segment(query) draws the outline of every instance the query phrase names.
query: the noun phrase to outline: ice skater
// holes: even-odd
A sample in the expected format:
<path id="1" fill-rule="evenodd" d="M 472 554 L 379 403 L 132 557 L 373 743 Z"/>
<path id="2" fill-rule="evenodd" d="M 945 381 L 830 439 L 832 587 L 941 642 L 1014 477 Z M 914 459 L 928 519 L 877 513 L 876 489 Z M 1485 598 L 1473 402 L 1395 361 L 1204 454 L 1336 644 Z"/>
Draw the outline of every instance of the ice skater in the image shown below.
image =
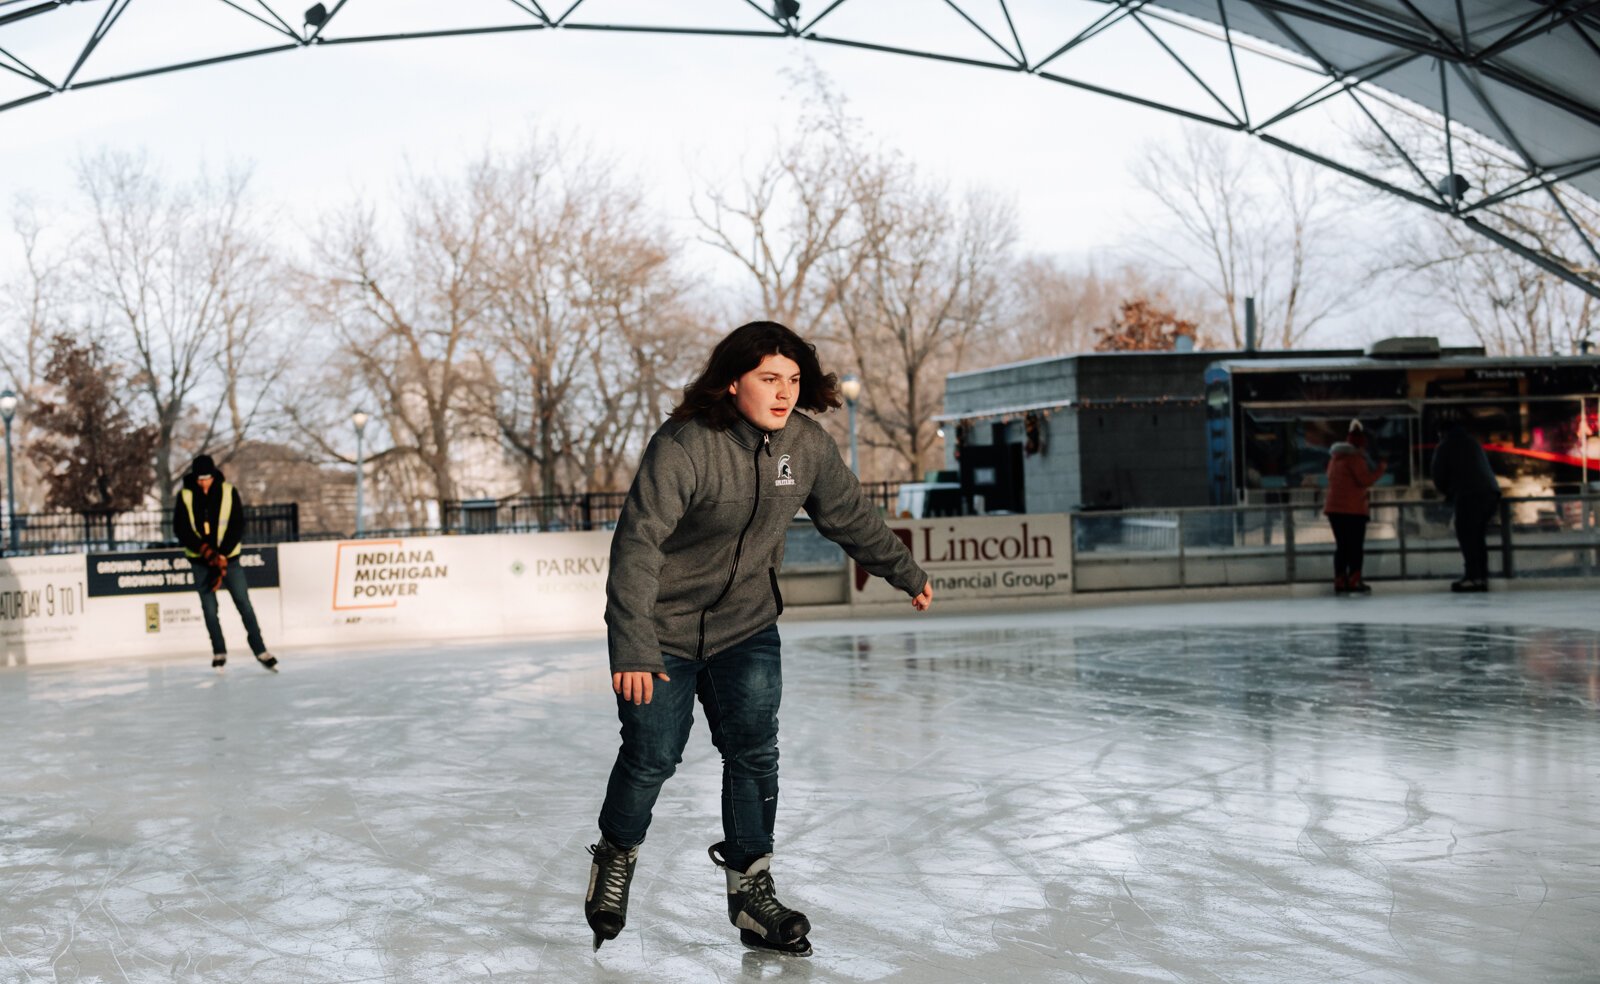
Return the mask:
<path id="1" fill-rule="evenodd" d="M 885 524 L 841 458 L 833 437 L 801 410 L 817 413 L 840 407 L 836 376 L 823 373 L 813 346 L 781 324 L 754 321 L 735 330 L 715 347 L 705 368 L 649 443 L 619 518 L 611 549 L 606 612 L 610 666 L 621 726 L 621 743 L 599 816 L 600 841 L 593 846 L 585 911 L 597 949 L 625 926 L 630 883 L 660 789 L 682 758 L 697 697 L 722 760 L 722 841 L 708 849 L 712 862 L 725 872 L 727 912 L 747 947 L 803 956 L 811 953 L 809 920 L 778 900 L 771 871 L 778 789 L 778 712 L 781 693 L 781 646 L 776 620 L 784 608 L 778 583 L 788 526 L 802 506 L 817 528 L 864 568 L 905 592 L 920 612 L 932 603 L 932 586 L 905 546 Z"/>
<path id="2" fill-rule="evenodd" d="M 1430 468 L 1433 485 L 1453 504 L 1455 529 L 1464 564 L 1464 576 L 1451 584 L 1452 591 L 1472 593 L 1489 591 L 1487 529 L 1499 506 L 1501 495 L 1499 483 L 1482 446 L 1462 425 L 1456 424 L 1449 429 L 1436 447 Z"/>
<path id="3" fill-rule="evenodd" d="M 173 513 L 172 527 L 192 567 L 213 652 L 212 667 L 221 673 L 226 663 L 226 645 L 218 614 L 217 590 L 225 585 L 247 631 L 247 643 L 259 664 L 276 674 L 278 660 L 267 650 L 249 596 L 245 570 L 235 562 L 241 553 L 245 521 L 242 500 L 237 488 L 226 481 L 210 455 L 197 455 L 184 479 Z"/>
<path id="4" fill-rule="evenodd" d="M 1386 464 L 1380 461 L 1375 469 L 1368 465 L 1366 456 L 1367 440 L 1365 431 L 1359 420 L 1351 420 L 1345 440 L 1332 444 L 1327 469 L 1327 490 L 1324 509 L 1335 539 L 1334 572 L 1335 594 L 1369 594 L 1372 588 L 1363 580 L 1364 542 L 1370 515 L 1370 488 L 1382 478 L 1386 471 Z"/>

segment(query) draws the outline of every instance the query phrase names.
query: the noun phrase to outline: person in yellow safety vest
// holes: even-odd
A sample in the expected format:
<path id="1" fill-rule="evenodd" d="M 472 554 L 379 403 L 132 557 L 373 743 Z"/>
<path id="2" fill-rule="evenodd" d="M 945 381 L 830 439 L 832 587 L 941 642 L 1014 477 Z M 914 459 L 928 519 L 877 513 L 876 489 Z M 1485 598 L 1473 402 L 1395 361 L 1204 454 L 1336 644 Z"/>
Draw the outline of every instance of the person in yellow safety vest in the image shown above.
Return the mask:
<path id="1" fill-rule="evenodd" d="M 217 590 L 225 585 L 247 631 L 247 641 L 258 662 L 266 669 L 277 673 L 277 659 L 268 651 L 249 597 L 245 571 L 236 561 L 242 551 L 244 520 L 242 500 L 236 487 L 226 481 L 210 455 L 198 455 L 186 474 L 174 508 L 172 526 L 193 568 L 195 584 L 200 593 L 204 618 L 213 650 L 212 666 L 221 672 L 226 663 L 226 644 L 218 616 Z"/>

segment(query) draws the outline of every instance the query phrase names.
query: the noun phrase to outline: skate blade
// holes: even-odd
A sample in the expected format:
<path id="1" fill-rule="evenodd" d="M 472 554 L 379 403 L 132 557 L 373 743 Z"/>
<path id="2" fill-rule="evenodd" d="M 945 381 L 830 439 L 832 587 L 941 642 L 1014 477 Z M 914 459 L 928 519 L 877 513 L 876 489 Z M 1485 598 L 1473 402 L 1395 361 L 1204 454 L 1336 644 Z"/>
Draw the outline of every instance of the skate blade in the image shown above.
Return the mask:
<path id="1" fill-rule="evenodd" d="M 594 951 L 598 951 L 603 943 L 616 939 L 620 934 L 622 927 L 618 927 L 615 931 L 608 932 L 591 924 L 590 928 L 593 934 L 593 947 Z"/>
<path id="2" fill-rule="evenodd" d="M 766 953 L 783 956 L 806 957 L 812 955 L 813 950 L 807 936 L 803 935 L 790 943 L 775 943 L 750 930 L 741 930 L 740 941 L 746 948 L 759 953 Z"/>

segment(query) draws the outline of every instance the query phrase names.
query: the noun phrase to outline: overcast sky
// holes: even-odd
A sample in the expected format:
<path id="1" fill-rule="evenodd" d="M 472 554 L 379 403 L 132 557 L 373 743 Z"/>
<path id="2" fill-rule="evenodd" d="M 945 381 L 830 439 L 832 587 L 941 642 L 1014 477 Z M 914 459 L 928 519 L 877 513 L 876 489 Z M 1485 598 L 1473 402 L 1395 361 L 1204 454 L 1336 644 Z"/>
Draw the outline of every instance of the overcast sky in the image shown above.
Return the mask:
<path id="1" fill-rule="evenodd" d="M 653 201 L 689 237 L 688 200 L 699 179 L 730 180 L 771 148 L 777 131 L 799 108 L 785 73 L 811 60 L 833 79 L 872 135 L 954 186 L 987 185 L 1017 202 L 1024 248 L 1074 259 L 1095 255 L 1109 262 L 1125 255 L 1129 222 L 1154 213 L 1127 173 L 1146 141 L 1178 139 L 1177 117 L 1023 75 L 792 40 L 704 38 L 561 30 L 502 35 L 319 47 L 61 94 L 0 114 L 0 192 L 29 191 L 56 201 L 69 195 L 76 160 L 101 148 L 144 149 L 180 178 L 202 163 L 253 162 L 260 198 L 287 204 L 284 215 L 301 224 L 361 191 L 390 186 L 404 169 L 450 172 L 488 146 L 516 143 L 533 126 L 578 136 L 611 155 L 651 191 Z M 157 49 L 176 60 L 217 53 L 215 38 L 203 44 L 206 21 L 177 30 L 153 17 L 185 4 L 134 5 L 83 73 L 90 78 L 143 66 Z M 102 5 L 80 4 L 28 21 L 38 58 L 63 58 Z M 348 28 L 384 29 L 355 21 L 354 14 L 382 9 L 372 0 L 352 0 L 336 22 Z M 645 0 L 595 0 L 596 12 L 624 15 Z M 397 10 L 439 10 L 437 0 L 383 0 Z M 869 13 L 886 17 L 908 0 L 876 0 Z M 193 10 L 228 9 L 214 0 L 186 0 Z M 1111 45 L 1093 56 L 1115 60 L 1120 52 Z M 0 264 L 15 256 L 9 241 L 0 250 Z"/>

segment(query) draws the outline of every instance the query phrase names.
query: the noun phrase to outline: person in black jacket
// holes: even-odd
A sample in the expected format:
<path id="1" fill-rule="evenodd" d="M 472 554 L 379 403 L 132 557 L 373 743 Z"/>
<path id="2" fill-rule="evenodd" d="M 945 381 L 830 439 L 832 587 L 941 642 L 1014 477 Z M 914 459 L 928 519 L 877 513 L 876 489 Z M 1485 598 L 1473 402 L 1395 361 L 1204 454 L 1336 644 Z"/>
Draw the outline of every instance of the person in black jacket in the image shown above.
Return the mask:
<path id="1" fill-rule="evenodd" d="M 236 487 L 226 481 L 210 455 L 197 456 L 185 477 L 173 511 L 172 528 L 193 568 L 195 584 L 200 593 L 204 617 L 213 650 L 212 666 L 221 672 L 226 663 L 226 645 L 218 615 L 217 591 L 225 585 L 247 631 L 247 643 L 258 662 L 266 669 L 277 673 L 277 660 L 266 648 L 248 593 L 245 570 L 235 562 L 241 553 L 245 522 L 242 500 Z"/>
<path id="2" fill-rule="evenodd" d="M 618 935 L 625 923 L 629 885 L 660 788 L 681 760 L 698 698 L 723 764 L 721 809 L 724 840 L 710 848 L 711 861 L 725 872 L 727 912 L 746 947 L 802 956 L 810 953 L 808 918 L 777 900 L 771 870 L 778 791 L 778 713 L 782 689 L 779 580 L 787 529 L 802 507 L 815 526 L 865 569 L 904 591 L 917 611 L 928 609 L 933 593 L 928 577 L 864 493 L 827 430 L 800 410 L 818 413 L 840 406 L 835 375 L 823 373 L 813 347 L 782 324 L 755 321 L 734 331 L 717 345 L 700 377 L 685 389 L 683 400 L 650 441 L 621 512 L 611 546 L 606 607 L 609 659 L 622 739 L 599 816 L 585 911 L 597 947 Z"/>
<path id="3" fill-rule="evenodd" d="M 1449 429 L 1436 448 L 1431 467 L 1432 484 L 1454 505 L 1454 524 L 1465 567 L 1464 577 L 1450 585 L 1453 592 L 1482 592 L 1488 590 L 1488 552 L 1486 540 L 1488 526 L 1497 511 L 1501 495 L 1499 484 L 1481 444 L 1459 423 Z"/>

